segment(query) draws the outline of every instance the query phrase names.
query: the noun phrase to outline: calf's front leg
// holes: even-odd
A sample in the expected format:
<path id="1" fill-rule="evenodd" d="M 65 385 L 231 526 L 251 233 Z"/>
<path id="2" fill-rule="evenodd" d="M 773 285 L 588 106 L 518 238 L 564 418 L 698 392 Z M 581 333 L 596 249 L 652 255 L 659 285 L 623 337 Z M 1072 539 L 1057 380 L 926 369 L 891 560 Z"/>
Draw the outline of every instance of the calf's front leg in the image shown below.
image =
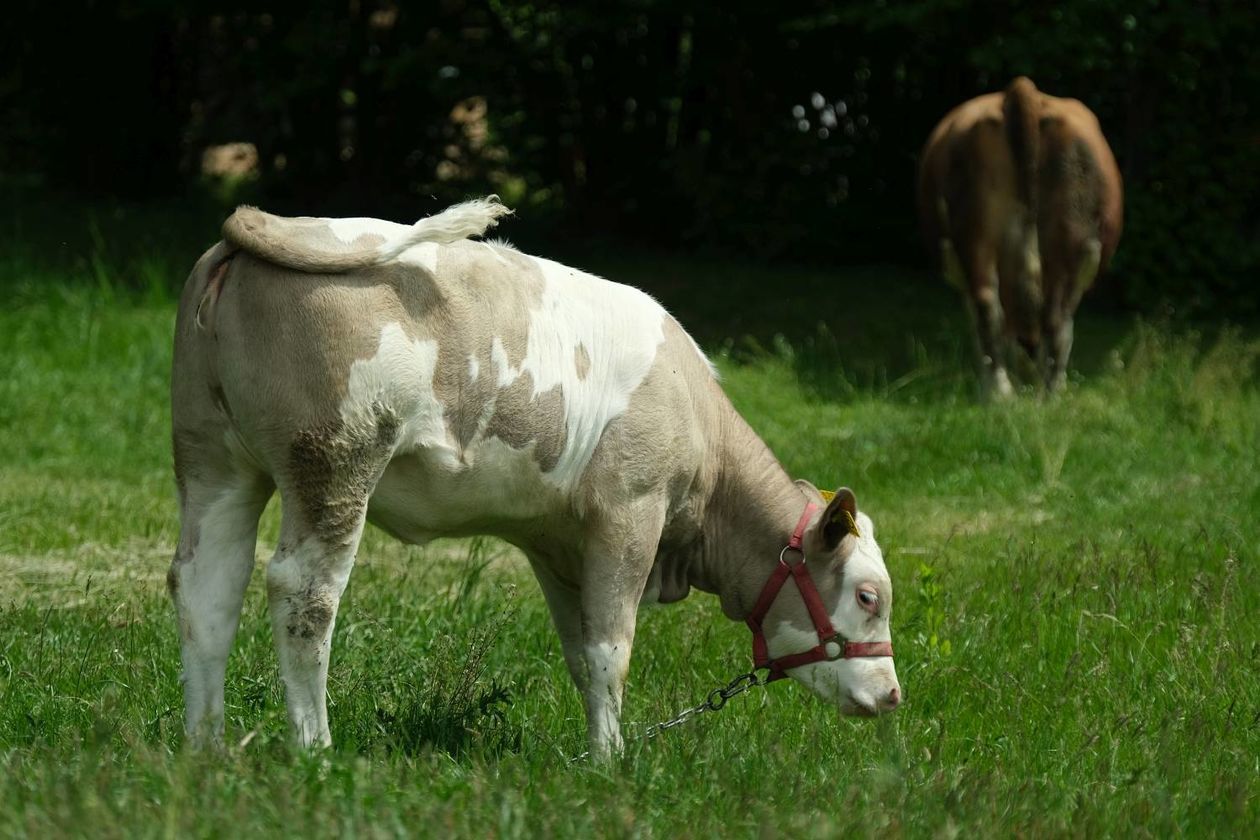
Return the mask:
<path id="1" fill-rule="evenodd" d="M 606 759 L 623 751 L 624 744 L 620 729 L 620 723 L 625 683 L 628 671 L 636 623 L 637 596 L 618 591 L 584 587 L 582 609 L 586 677 L 583 689 L 590 751 L 598 759 Z"/>
<path id="2" fill-rule="evenodd" d="M 624 747 L 620 726 L 623 697 L 635 632 L 638 607 L 654 561 L 659 538 L 661 513 L 646 510 L 641 517 L 626 516 L 619 525 L 608 528 L 589 540 L 581 592 L 581 613 L 585 683 L 577 682 L 584 695 L 590 751 L 597 760 L 605 760 L 620 753 Z"/>

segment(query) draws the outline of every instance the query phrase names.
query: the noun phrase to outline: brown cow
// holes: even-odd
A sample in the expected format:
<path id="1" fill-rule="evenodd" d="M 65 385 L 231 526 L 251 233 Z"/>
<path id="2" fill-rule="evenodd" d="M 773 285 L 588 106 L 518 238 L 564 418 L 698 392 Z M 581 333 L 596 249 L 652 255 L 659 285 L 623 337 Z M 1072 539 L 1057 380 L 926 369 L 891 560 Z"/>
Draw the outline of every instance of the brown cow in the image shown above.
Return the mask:
<path id="1" fill-rule="evenodd" d="M 1122 225 L 1122 186 L 1119 170 L 1094 114 L 1079 101 L 1041 94 L 1029 78 L 1018 77 L 1002 92 L 980 96 L 952 109 L 934 129 L 922 152 L 918 188 L 919 217 L 930 249 L 938 253 L 946 280 L 963 292 L 975 323 L 984 390 L 1000 398 L 1013 392 L 1005 364 L 1007 340 L 1014 339 L 1040 367 L 1047 389 L 1062 386 L 1073 339 L 1073 316 L 1082 295 L 1107 264 L 1117 245 Z"/>

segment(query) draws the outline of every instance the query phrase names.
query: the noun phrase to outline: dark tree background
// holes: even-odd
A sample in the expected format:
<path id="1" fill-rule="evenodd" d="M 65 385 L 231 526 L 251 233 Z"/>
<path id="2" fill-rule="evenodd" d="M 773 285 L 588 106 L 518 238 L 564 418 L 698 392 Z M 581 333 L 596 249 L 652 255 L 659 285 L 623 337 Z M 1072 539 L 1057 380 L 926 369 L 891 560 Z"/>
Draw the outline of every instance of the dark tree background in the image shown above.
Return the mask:
<path id="1" fill-rule="evenodd" d="M 1126 230 L 1112 274 L 1114 287 L 1132 305 L 1245 316 L 1260 306 L 1260 4 L 1238 0 L 1063 0 L 1055 3 L 877 0 L 772 4 L 681 0 L 522 2 L 515 0 L 312 0 L 302 5 L 160 0 L 23 2 L 0 37 L 0 180 L 14 206 L 48 195 L 145 200 L 211 195 L 225 202 L 248 199 L 282 212 L 373 214 L 408 220 L 471 194 L 495 191 L 553 237 L 597 236 L 664 247 L 730 249 L 751 257 L 840 263 L 926 260 L 914 227 L 913 184 L 917 152 L 933 124 L 963 98 L 1003 87 L 1013 74 L 1029 74 L 1045 92 L 1078 97 L 1097 112 L 1126 176 Z M 221 149 L 226 165 L 205 152 L 230 143 L 252 144 Z"/>

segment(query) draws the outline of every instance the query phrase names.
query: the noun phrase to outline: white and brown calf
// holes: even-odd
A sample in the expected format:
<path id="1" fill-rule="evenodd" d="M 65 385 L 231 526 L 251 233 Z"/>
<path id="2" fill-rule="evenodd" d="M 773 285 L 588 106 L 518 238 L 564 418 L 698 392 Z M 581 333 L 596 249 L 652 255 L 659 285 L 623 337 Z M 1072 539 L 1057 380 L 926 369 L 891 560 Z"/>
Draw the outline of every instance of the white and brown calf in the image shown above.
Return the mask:
<path id="1" fill-rule="evenodd" d="M 168 583 L 179 617 L 188 733 L 195 742 L 222 738 L 225 668 L 254 561 L 258 518 L 276 488 L 282 499 L 281 537 L 265 576 L 291 727 L 302 746 L 330 743 L 325 692 L 334 622 L 366 519 L 408 543 L 441 536 L 494 534 L 520 547 L 529 559 L 549 606 L 572 678 L 584 696 L 591 747 L 603 755 L 620 748 L 619 718 L 639 604 L 680 600 L 694 587 L 717 594 L 731 619 L 746 619 L 807 504 L 802 553 L 836 632 L 854 642 L 887 642 L 893 589 L 871 526 L 846 490 L 826 505 L 812 485 L 794 482 L 724 397 L 709 363 L 684 330 L 652 299 L 638 291 L 498 244 L 470 241 L 508 211 L 492 199 L 462 204 L 409 227 L 372 219 L 285 219 L 242 208 L 224 224 L 224 240 L 201 257 L 184 288 L 176 330 L 172 393 L 174 455 L 182 528 Z M 896 707 L 901 695 L 890 655 L 807 663 L 788 672 L 845 713 L 871 714 Z M 771 657 L 791 654 L 820 644 L 799 593 L 789 585 L 776 597 L 764 622 Z"/>
<path id="2" fill-rule="evenodd" d="M 1048 390 L 1062 386 L 1073 341 L 1074 315 L 1082 296 L 1107 265 L 1117 245 L 1122 226 L 1123 194 L 1120 173 L 1094 114 L 1079 101 L 1040 93 L 1029 78 L 1019 77 L 1004 91 L 971 99 L 949 112 L 931 133 L 921 156 L 918 190 L 920 221 L 929 247 L 939 259 L 947 281 L 961 290 L 973 318 L 984 389 L 999 398 L 1013 393 L 1005 361 L 1011 338 L 1025 351 L 1026 358 L 1039 364 Z"/>

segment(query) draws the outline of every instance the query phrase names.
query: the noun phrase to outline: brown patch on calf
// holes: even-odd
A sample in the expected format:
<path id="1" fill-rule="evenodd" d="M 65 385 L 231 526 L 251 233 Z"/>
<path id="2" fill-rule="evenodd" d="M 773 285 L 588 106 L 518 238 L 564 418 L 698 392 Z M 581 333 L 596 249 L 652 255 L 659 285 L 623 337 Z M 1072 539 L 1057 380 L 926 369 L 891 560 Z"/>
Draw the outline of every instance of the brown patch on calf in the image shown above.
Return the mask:
<path id="1" fill-rule="evenodd" d="M 523 449 L 535 441 L 534 455 L 544 473 L 555 467 L 565 445 L 564 399 L 558 386 L 534 398 L 532 377 L 526 372 L 501 389 L 498 384 L 501 373 L 493 351 L 497 339 L 510 370 L 517 371 L 528 353 L 530 314 L 540 308 L 546 281 L 537 262 L 516 251 L 483 243 L 463 242 L 443 247 L 439 271 L 454 289 L 476 291 L 464 297 L 444 300 L 440 310 L 428 313 L 446 329 L 437 332 L 440 341 L 433 383 L 434 395 L 444 407 L 444 424 L 462 452 L 480 435 L 499 438 L 514 448 Z M 470 359 L 476 359 L 478 376 L 471 376 Z"/>
<path id="2" fill-rule="evenodd" d="M 497 393 L 494 413 L 487 425 L 485 432 L 486 437 L 496 437 L 516 449 L 525 449 L 532 441 L 535 445 L 533 455 L 543 473 L 555 468 L 564 449 L 567 438 L 567 427 L 563 392 L 559 384 L 535 396 L 532 375 L 526 372 Z"/>
<path id="3" fill-rule="evenodd" d="M 486 414 L 497 390 L 497 376 L 490 358 L 490 342 L 481 337 L 451 335 L 441 341 L 433 379 L 434 394 L 444 407 L 444 422 L 451 436 L 456 442 L 461 453 L 474 440 L 486 418 Z M 477 359 L 478 375 L 473 379 L 469 369 L 469 358 Z M 482 347 L 475 347 L 473 341 L 481 341 Z"/>
<path id="4" fill-rule="evenodd" d="M 373 423 L 349 427 L 339 420 L 296 434 L 290 447 L 289 467 L 291 480 L 308 523 L 322 540 L 331 545 L 346 545 L 358 526 L 368 499 L 391 454 L 399 432 L 399 421 L 393 410 L 379 404 L 373 404 Z"/>
<path id="5" fill-rule="evenodd" d="M 584 345 L 585 344 L 579 343 L 575 352 L 575 363 L 577 376 L 580 381 L 584 381 L 589 373 L 591 362 L 589 354 Z"/>
<path id="6" fill-rule="evenodd" d="M 491 337 L 498 337 L 511 368 L 519 368 L 528 352 L 530 313 L 541 308 L 546 281 L 536 261 L 514 250 L 477 243 L 461 243 L 465 247 L 479 250 L 480 259 L 474 261 L 475 270 L 483 274 L 499 275 L 498 284 L 501 290 L 496 299 L 478 302 L 495 308 L 506 307 L 512 310 L 510 317 L 493 319 L 500 325 L 500 331 Z M 443 265 L 449 264 L 449 256 Z"/>
<path id="7" fill-rule="evenodd" d="M 326 633 L 335 616 L 335 605 L 333 597 L 313 583 L 305 591 L 298 595 L 288 597 L 289 614 L 286 630 L 289 636 L 309 640 L 322 639 Z"/>

